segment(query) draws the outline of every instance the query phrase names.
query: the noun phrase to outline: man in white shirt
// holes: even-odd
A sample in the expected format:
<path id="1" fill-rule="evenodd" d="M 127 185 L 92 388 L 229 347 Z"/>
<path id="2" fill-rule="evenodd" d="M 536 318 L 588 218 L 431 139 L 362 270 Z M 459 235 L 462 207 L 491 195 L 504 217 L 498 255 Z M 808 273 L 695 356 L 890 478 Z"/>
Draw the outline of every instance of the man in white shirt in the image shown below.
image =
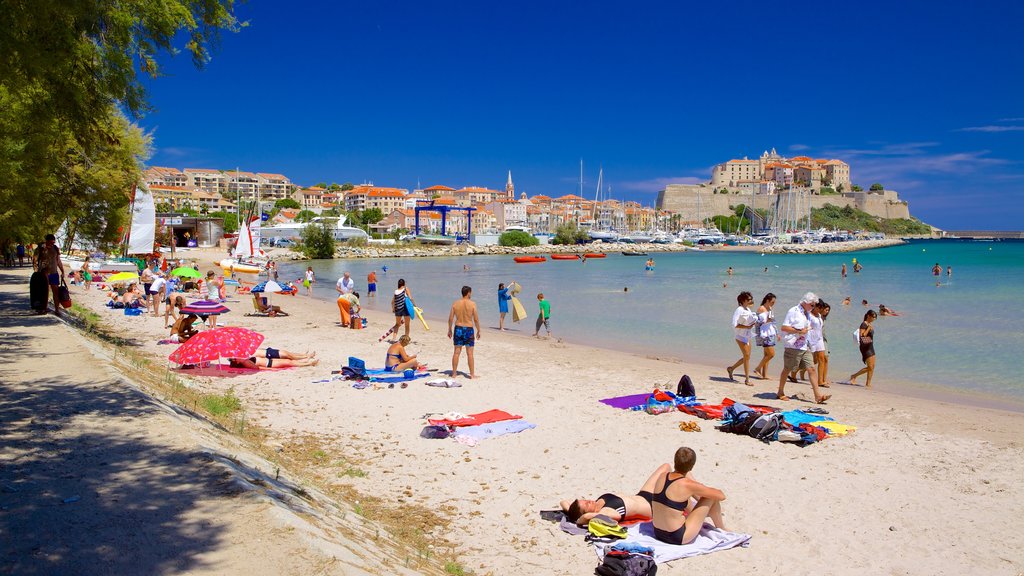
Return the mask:
<path id="1" fill-rule="evenodd" d="M 336 285 L 336 291 L 341 295 L 349 294 L 355 291 L 355 287 L 354 280 L 350 277 L 350 273 L 346 271 L 341 279 L 339 279 Z"/>
<path id="2" fill-rule="evenodd" d="M 813 357 L 808 345 L 808 333 L 810 329 L 810 317 L 811 311 L 819 299 L 813 292 L 807 292 L 798 305 L 791 308 L 787 313 L 781 327 L 782 337 L 785 348 L 784 357 L 784 367 L 781 373 L 777 396 L 778 400 L 789 400 L 784 391 L 785 384 L 790 373 L 796 373 L 802 369 L 807 369 L 815 400 L 819 405 L 824 403 L 832 396 L 828 395 L 821 395 L 818 386 L 816 370 L 813 369 Z"/>
<path id="3" fill-rule="evenodd" d="M 159 316 L 159 307 L 161 302 L 166 299 L 167 282 L 161 275 L 155 275 L 154 279 L 150 287 L 150 293 L 152 296 L 152 312 L 153 316 Z"/>

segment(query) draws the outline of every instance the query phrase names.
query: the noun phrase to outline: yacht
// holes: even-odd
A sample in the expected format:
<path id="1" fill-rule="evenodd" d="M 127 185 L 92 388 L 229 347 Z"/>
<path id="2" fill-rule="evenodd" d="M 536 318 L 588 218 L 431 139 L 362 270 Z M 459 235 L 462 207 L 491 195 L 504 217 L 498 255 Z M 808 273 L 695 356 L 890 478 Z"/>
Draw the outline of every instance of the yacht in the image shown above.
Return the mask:
<path id="1" fill-rule="evenodd" d="M 306 226 L 324 223 L 331 229 L 335 240 L 342 241 L 361 238 L 368 240 L 369 234 L 362 229 L 344 225 L 347 219 L 344 215 L 337 217 L 314 217 L 308 222 L 299 223 L 293 222 L 280 224 L 261 228 L 261 234 L 262 238 L 300 238 L 302 231 Z"/>

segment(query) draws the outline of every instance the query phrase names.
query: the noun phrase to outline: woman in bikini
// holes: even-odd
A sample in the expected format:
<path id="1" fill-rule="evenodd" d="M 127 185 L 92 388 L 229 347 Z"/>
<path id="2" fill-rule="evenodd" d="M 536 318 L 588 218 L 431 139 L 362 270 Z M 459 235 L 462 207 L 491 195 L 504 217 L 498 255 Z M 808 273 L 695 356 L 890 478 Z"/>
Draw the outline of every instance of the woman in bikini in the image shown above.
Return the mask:
<path id="1" fill-rule="evenodd" d="M 255 355 L 246 359 L 234 358 L 229 359 L 230 366 L 236 368 L 263 369 L 314 366 L 318 364 L 319 359 L 314 357 L 307 357 L 296 359 L 287 358 L 283 356 L 273 358 L 268 355 L 270 350 L 274 349 L 268 349 L 264 356 Z"/>
<path id="2" fill-rule="evenodd" d="M 385 369 L 394 372 L 402 372 L 407 369 L 415 369 L 420 367 L 415 355 L 409 355 L 404 348 L 411 342 L 411 338 L 407 335 L 402 335 L 399 340 L 390 346 L 387 352 L 385 363 Z"/>
<path id="3" fill-rule="evenodd" d="M 705 520 L 710 519 L 717 528 L 725 529 L 721 504 L 727 497 L 722 491 L 705 485 L 693 478 L 692 469 L 696 461 L 696 453 L 688 447 L 681 447 L 676 452 L 674 458 L 674 469 L 659 475 L 653 488 L 652 513 L 655 539 L 673 545 L 689 544 L 695 540 L 701 529 Z M 668 466 L 664 465 L 659 471 Z"/>
<path id="4" fill-rule="evenodd" d="M 580 526 L 586 526 L 594 516 L 601 514 L 618 521 L 633 517 L 651 518 L 652 513 L 651 504 L 654 494 L 653 490 L 656 481 L 671 470 L 667 462 L 657 469 L 647 480 L 637 494 L 621 496 L 616 494 L 606 493 L 593 500 L 581 498 L 574 500 L 561 500 L 560 505 L 568 520 Z"/>

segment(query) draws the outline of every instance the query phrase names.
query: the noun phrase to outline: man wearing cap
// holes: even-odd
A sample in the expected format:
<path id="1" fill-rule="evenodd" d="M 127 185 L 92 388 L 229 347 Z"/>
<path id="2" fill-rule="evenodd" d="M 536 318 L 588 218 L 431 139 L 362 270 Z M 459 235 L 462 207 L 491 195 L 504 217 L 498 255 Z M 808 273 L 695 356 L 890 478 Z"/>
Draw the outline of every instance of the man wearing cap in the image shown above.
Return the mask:
<path id="1" fill-rule="evenodd" d="M 796 373 L 802 369 L 807 369 L 815 400 L 819 404 L 823 404 L 829 399 L 831 395 L 821 395 L 819 391 L 816 371 L 813 366 L 813 357 L 808 345 L 807 335 L 810 328 L 810 317 L 811 311 L 819 299 L 813 292 L 807 292 L 798 305 L 791 308 L 787 313 L 781 327 L 783 341 L 785 346 L 784 359 L 784 367 L 781 373 L 777 396 L 778 400 L 789 400 L 784 391 L 787 378 L 790 373 Z"/>
<path id="2" fill-rule="evenodd" d="M 60 316 L 59 288 L 65 276 L 65 271 L 61 260 L 59 248 L 55 245 L 55 236 L 52 234 L 47 234 L 39 258 L 39 268 L 46 268 L 43 272 L 47 274 L 47 281 L 51 291 L 54 303 L 54 314 Z"/>

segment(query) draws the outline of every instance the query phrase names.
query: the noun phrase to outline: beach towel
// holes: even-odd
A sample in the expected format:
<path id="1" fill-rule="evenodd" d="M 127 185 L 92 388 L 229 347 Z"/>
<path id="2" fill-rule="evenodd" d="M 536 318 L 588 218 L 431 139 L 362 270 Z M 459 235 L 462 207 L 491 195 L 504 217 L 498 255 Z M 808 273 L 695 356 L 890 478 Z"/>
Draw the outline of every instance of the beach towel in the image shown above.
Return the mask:
<path id="1" fill-rule="evenodd" d="M 498 409 L 493 409 L 488 411 L 476 414 L 472 414 L 464 418 L 454 420 L 448 419 L 428 419 L 429 423 L 435 425 L 441 424 L 451 426 L 461 427 L 470 426 L 476 426 L 489 423 L 520 419 L 523 416 L 514 415 Z"/>
<path id="2" fill-rule="evenodd" d="M 649 393 L 644 393 L 640 394 L 636 394 L 609 398 L 599 400 L 598 401 L 614 408 L 630 410 L 635 407 L 646 405 L 647 401 L 651 394 Z"/>
<path id="3" fill-rule="evenodd" d="M 655 539 L 653 532 L 653 523 L 648 522 L 628 527 L 625 543 L 643 546 L 654 550 L 654 559 L 659 564 L 682 558 L 686 558 L 732 548 L 739 546 L 744 547 L 749 545 L 750 535 L 726 531 L 715 528 L 706 523 L 693 543 L 682 545 L 671 545 Z M 605 553 L 614 547 L 615 543 L 596 543 L 595 550 L 600 560 L 604 558 Z"/>
<path id="4" fill-rule="evenodd" d="M 480 440 L 488 439 L 509 434 L 518 433 L 535 427 L 537 425 L 521 420 L 514 420 L 504 421 L 474 426 L 466 426 L 460 427 L 455 431 L 455 436 L 466 436 Z"/>
<path id="5" fill-rule="evenodd" d="M 808 414 L 802 411 L 796 410 L 791 410 L 782 413 L 782 415 L 786 423 L 792 426 L 798 426 L 804 423 L 811 423 L 823 421 L 829 421 L 834 420 L 830 417 L 824 416 L 817 414 Z"/>
<path id="6" fill-rule="evenodd" d="M 719 420 L 723 418 L 723 412 L 726 407 L 737 403 L 733 400 L 725 397 L 721 404 L 679 404 L 677 409 L 683 412 L 706 420 L 717 419 Z M 779 409 L 769 406 L 763 405 L 747 404 L 746 406 L 751 410 L 759 414 L 776 413 Z"/>
<path id="7" fill-rule="evenodd" d="M 812 426 L 825 429 L 830 436 L 842 436 L 855 431 L 856 427 L 849 425 L 841 424 L 836 422 L 823 420 L 818 420 L 808 423 Z"/>
<path id="8" fill-rule="evenodd" d="M 389 372 L 394 376 L 373 376 L 369 377 L 369 381 L 374 382 L 405 382 L 421 378 L 428 377 L 430 374 L 426 372 L 419 372 L 415 373 L 411 376 L 406 376 L 402 373 Z"/>

